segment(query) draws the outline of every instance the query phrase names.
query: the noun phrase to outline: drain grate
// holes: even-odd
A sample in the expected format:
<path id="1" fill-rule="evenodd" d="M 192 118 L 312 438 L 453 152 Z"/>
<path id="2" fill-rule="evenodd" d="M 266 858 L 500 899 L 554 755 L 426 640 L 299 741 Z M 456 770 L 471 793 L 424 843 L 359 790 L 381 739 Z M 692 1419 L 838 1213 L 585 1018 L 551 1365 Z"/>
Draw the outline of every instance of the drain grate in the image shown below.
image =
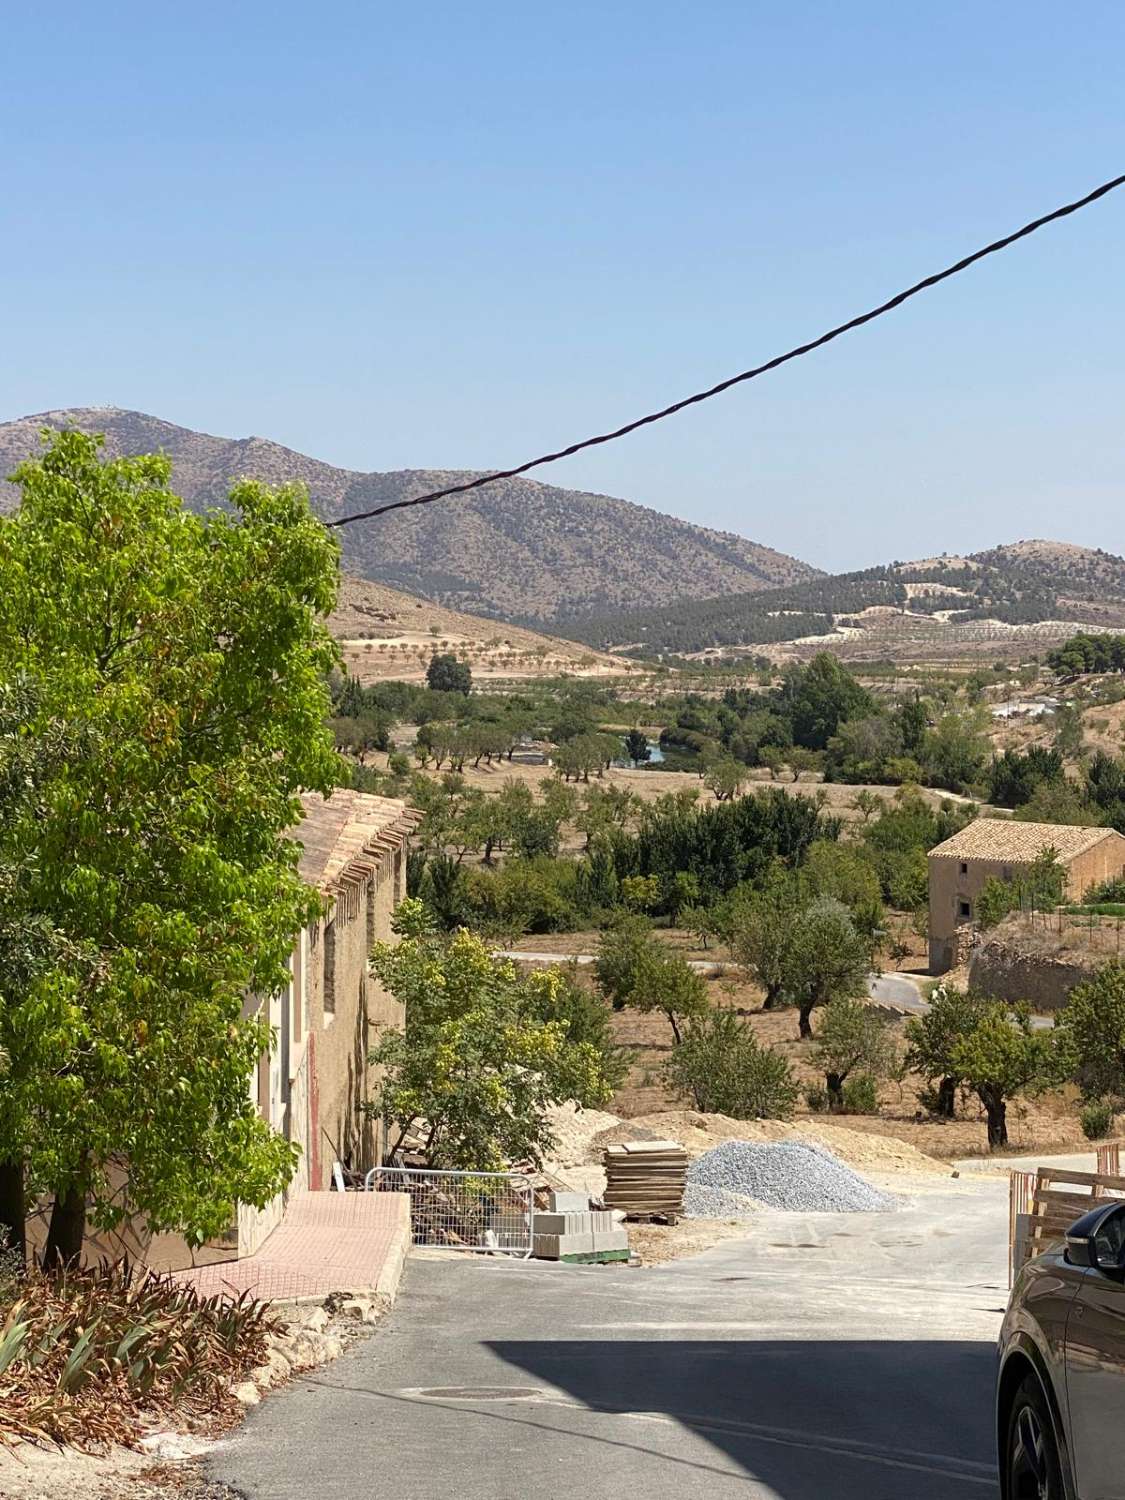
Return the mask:
<path id="1" fill-rule="evenodd" d="M 485 1401 L 525 1400 L 539 1397 L 544 1394 L 542 1388 L 493 1386 L 467 1387 L 453 1387 L 419 1389 L 409 1393 L 419 1398 L 430 1399 Z"/>

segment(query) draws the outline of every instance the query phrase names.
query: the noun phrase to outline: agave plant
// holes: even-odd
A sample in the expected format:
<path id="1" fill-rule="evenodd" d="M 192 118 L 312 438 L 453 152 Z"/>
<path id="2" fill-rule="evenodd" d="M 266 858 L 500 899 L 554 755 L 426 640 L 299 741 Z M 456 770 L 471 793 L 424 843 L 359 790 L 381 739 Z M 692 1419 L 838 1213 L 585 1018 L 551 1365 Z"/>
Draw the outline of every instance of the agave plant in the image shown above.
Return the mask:
<path id="1" fill-rule="evenodd" d="M 219 1409 L 230 1402 L 230 1386 L 266 1357 L 268 1337 L 275 1325 L 267 1306 L 246 1296 L 201 1298 L 190 1288 L 122 1261 L 91 1270 L 27 1273 L 0 1329 L 0 1441 L 65 1442 L 78 1445 L 135 1439 L 143 1429 L 142 1415 L 161 1410 L 196 1413 Z"/>

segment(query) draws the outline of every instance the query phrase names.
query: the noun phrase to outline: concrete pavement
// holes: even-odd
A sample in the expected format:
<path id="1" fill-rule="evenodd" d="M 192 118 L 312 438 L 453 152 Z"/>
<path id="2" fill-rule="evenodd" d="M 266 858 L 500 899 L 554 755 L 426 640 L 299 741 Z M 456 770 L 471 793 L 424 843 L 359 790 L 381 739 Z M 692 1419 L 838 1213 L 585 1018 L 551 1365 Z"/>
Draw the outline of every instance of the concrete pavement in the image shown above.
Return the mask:
<path id="1" fill-rule="evenodd" d="M 338 1500 L 515 1500 L 573 1493 L 599 1500 L 760 1500 L 947 1500 L 959 1496 L 994 1497 L 991 1421 L 993 1342 L 1006 1298 L 1006 1184 L 996 1180 L 939 1180 L 912 1186 L 906 1207 L 885 1215 L 760 1215 L 746 1235 L 691 1260 L 652 1269 L 578 1268 L 488 1260 L 412 1258 L 396 1309 L 383 1328 L 336 1363 L 268 1399 L 212 1457 L 210 1472 L 252 1500 L 294 1500 L 320 1494 Z"/>

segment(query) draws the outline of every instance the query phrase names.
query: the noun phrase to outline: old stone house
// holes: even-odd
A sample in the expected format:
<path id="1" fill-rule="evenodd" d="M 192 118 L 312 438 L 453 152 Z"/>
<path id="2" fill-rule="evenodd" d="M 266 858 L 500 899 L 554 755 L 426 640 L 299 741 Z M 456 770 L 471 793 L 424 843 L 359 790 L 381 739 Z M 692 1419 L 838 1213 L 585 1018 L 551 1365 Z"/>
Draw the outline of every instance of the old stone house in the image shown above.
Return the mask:
<path id="1" fill-rule="evenodd" d="M 967 942 L 974 930 L 977 900 L 988 879 L 1011 881 L 1024 872 L 1048 849 L 1053 849 L 1065 873 L 1065 894 L 1068 900 L 1079 901 L 1091 887 L 1125 872 L 1125 837 L 1110 828 L 1047 824 L 981 817 L 929 852 L 929 959 L 931 973 L 945 973 L 968 957 Z"/>
<path id="2" fill-rule="evenodd" d="M 368 956 L 374 941 L 391 939 L 391 916 L 405 894 L 407 840 L 416 816 L 401 802 L 341 788 L 328 799 L 313 794 L 303 798 L 304 816 L 294 835 L 302 847 L 299 873 L 326 898 L 326 912 L 299 935 L 290 960 L 290 981 L 285 990 L 266 999 L 248 997 L 247 1011 L 267 1010 L 277 1043 L 247 1083 L 260 1114 L 282 1135 L 300 1146 L 300 1160 L 291 1187 L 261 1211 L 242 1205 L 227 1235 L 192 1251 L 179 1234 L 149 1236 L 135 1222 L 111 1234 L 90 1233 L 83 1256 L 92 1263 L 124 1252 L 158 1270 L 172 1270 L 253 1255 L 282 1219 L 288 1193 L 331 1189 L 335 1162 L 360 1172 L 378 1163 L 382 1147 L 381 1128 L 364 1110 L 376 1083 L 367 1055 L 382 1028 L 403 1026 L 403 1009 L 369 973 Z M 40 1210 L 28 1224 L 32 1251 L 41 1247 L 46 1218 Z"/>

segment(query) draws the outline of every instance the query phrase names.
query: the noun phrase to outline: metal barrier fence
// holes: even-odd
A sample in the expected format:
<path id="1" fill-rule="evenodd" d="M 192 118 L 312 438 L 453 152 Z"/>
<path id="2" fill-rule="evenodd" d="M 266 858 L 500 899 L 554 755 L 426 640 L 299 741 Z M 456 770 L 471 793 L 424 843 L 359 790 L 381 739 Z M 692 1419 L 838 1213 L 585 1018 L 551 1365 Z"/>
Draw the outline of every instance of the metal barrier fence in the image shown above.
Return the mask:
<path id="1" fill-rule="evenodd" d="M 528 1177 L 511 1173 L 473 1172 L 397 1167 L 375 1167 L 365 1176 L 365 1191 L 407 1192 L 410 1197 L 412 1243 L 420 1248 L 456 1249 L 480 1253 L 501 1253 L 528 1259 L 532 1253 L 535 1209 L 533 1187 Z"/>

